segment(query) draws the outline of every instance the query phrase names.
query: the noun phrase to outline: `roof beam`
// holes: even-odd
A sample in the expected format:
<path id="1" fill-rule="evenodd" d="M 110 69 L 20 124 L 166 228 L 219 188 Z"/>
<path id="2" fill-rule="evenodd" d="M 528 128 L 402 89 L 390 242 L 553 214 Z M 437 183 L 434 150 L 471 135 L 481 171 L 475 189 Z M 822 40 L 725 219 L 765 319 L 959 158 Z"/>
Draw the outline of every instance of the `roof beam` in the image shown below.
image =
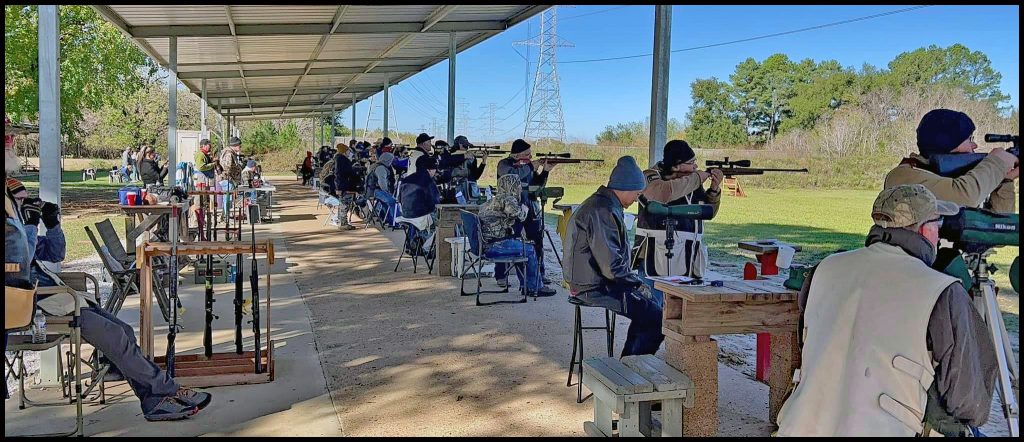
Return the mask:
<path id="1" fill-rule="evenodd" d="M 313 87 L 309 88 L 284 88 L 248 89 L 248 97 L 265 97 L 276 96 L 287 97 L 293 95 L 300 95 L 323 94 L 331 93 L 337 90 L 337 87 L 332 87 L 318 88 Z M 245 91 L 237 90 L 235 91 L 208 92 L 208 99 L 236 98 L 247 97 Z M 350 88 L 349 92 L 363 93 L 364 92 L 375 92 L 379 89 L 370 87 L 364 88 Z"/>
<path id="2" fill-rule="evenodd" d="M 426 19 L 420 32 L 427 32 L 434 26 L 457 8 L 458 5 L 443 5 L 437 9 Z"/>
<path id="3" fill-rule="evenodd" d="M 236 58 L 237 62 L 241 63 L 242 59 L 240 49 L 240 45 L 236 31 L 236 26 L 233 19 L 230 5 L 224 5 L 225 13 L 230 33 L 234 41 L 236 52 Z M 247 100 L 252 101 L 248 96 L 248 87 L 246 81 L 245 74 L 242 68 L 241 64 L 238 65 L 237 64 L 239 76 L 241 78 L 243 89 L 246 93 Z M 198 78 L 218 78 L 216 77 L 195 77 Z M 250 110 L 252 109 L 250 105 Z"/>
<path id="4" fill-rule="evenodd" d="M 329 33 L 321 37 L 320 40 L 308 59 L 304 68 L 304 73 L 297 78 L 293 88 L 297 89 L 305 77 L 310 71 L 314 63 L 334 32 L 337 30 L 349 6 L 347 5 L 340 5 L 335 14 L 332 21 L 333 24 Z M 288 100 L 288 104 L 285 105 L 285 111 L 295 95 L 294 93 Z M 285 113 L 283 109 L 282 115 Z"/>
<path id="5" fill-rule="evenodd" d="M 310 24 L 234 24 L 232 19 L 228 24 L 184 25 L 149 25 L 128 27 L 127 31 L 136 38 L 195 37 L 239 36 L 305 35 L 350 34 L 411 33 L 430 32 L 469 32 L 502 31 L 509 28 L 505 21 L 438 21 L 428 26 L 429 22 L 406 22 L 384 23 L 371 22 L 363 23 L 342 23 L 336 27 L 332 23 Z"/>
<path id="6" fill-rule="evenodd" d="M 224 109 L 242 109 L 251 107 L 255 108 L 278 107 L 282 107 L 286 105 L 285 99 L 278 102 L 259 103 L 227 104 L 220 105 Z M 341 104 L 350 104 L 350 100 L 341 100 L 339 99 L 326 101 L 318 99 L 316 100 L 309 100 L 295 101 L 291 102 L 291 106 L 306 106 L 319 105 L 328 106 L 332 104 L 338 105 Z"/>
<path id="7" fill-rule="evenodd" d="M 207 62 L 179 63 L 179 69 L 196 68 L 200 68 L 212 66 L 220 66 L 240 64 L 244 65 L 296 64 L 307 63 L 308 59 L 289 59 L 287 60 L 245 61 L 239 62 L 235 61 L 217 62 Z M 315 60 L 315 63 L 331 63 L 335 62 L 356 63 L 368 63 L 376 61 L 397 61 L 420 62 L 431 59 L 431 56 L 423 56 L 421 57 L 390 57 L 386 59 L 376 57 L 372 58 L 353 58 L 341 59 L 337 58 L 325 59 L 322 58 Z"/>
<path id="8" fill-rule="evenodd" d="M 223 78 L 236 78 L 240 77 L 243 79 L 257 77 L 316 75 L 344 75 L 369 73 L 369 69 L 362 67 L 334 67 L 332 68 L 312 68 L 307 72 L 303 69 L 278 69 L 252 70 L 224 71 L 205 71 L 183 72 L 178 76 L 182 79 Z M 401 73 L 416 72 L 420 69 L 420 65 L 411 65 L 407 66 L 385 66 L 377 67 L 374 73 Z"/>

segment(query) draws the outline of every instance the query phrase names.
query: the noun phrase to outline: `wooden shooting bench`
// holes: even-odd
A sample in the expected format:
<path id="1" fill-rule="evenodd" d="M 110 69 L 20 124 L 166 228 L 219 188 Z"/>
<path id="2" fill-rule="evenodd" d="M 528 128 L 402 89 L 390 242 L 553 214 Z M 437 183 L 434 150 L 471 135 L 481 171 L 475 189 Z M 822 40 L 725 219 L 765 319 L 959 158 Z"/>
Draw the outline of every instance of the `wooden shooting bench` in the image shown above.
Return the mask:
<path id="1" fill-rule="evenodd" d="M 769 400 L 769 421 L 774 423 L 791 381 L 793 371 L 799 364 L 800 355 L 797 340 L 799 313 L 797 305 L 797 292 L 789 290 L 774 281 L 746 281 L 730 280 L 714 275 L 706 275 L 702 286 L 668 282 L 664 277 L 653 277 L 655 289 L 664 293 L 663 332 L 666 338 L 665 361 L 690 377 L 694 383 L 694 406 L 683 416 L 684 436 L 715 436 L 718 429 L 718 347 L 711 335 L 730 334 L 771 333 L 773 342 Z M 722 287 L 706 285 L 713 280 L 722 280 Z"/>
<path id="2" fill-rule="evenodd" d="M 801 246 L 795 244 L 785 243 L 773 239 L 769 240 L 755 240 L 738 242 L 738 248 L 755 253 L 756 259 L 760 264 L 760 276 L 757 267 L 753 263 L 747 262 L 744 267 L 744 280 L 760 280 L 771 279 L 781 283 L 784 279 L 778 280 L 779 270 L 776 264 L 779 247 L 784 245 L 791 247 L 797 252 L 802 250 Z M 759 333 L 757 337 L 755 378 L 762 382 L 768 382 L 770 374 L 771 358 L 771 335 L 767 333 Z"/>
<path id="3" fill-rule="evenodd" d="M 726 191 L 729 196 L 743 197 L 747 196 L 742 187 L 739 181 L 738 177 L 725 177 L 722 183 L 722 187 L 723 191 Z"/>
<path id="4" fill-rule="evenodd" d="M 256 241 L 256 254 L 265 254 L 267 258 L 266 285 L 265 290 L 261 289 L 261 315 L 266 325 L 265 332 L 261 333 L 266 342 L 266 349 L 257 349 L 262 360 L 263 373 L 255 373 L 255 350 L 239 354 L 232 352 L 215 353 L 208 359 L 203 355 L 175 355 L 175 377 L 181 384 L 191 387 L 204 387 L 264 383 L 274 381 L 273 341 L 271 336 L 270 317 L 271 284 L 270 269 L 274 262 L 274 249 L 271 240 Z M 153 305 L 151 257 L 171 255 L 171 243 L 145 242 L 137 247 L 137 267 L 141 269 L 140 318 L 140 335 L 139 344 L 143 354 L 162 367 L 166 367 L 166 357 L 153 358 L 153 325 L 151 310 Z M 224 255 L 253 254 L 252 243 L 239 241 L 231 242 L 204 242 L 180 243 L 177 248 L 177 256 Z"/>

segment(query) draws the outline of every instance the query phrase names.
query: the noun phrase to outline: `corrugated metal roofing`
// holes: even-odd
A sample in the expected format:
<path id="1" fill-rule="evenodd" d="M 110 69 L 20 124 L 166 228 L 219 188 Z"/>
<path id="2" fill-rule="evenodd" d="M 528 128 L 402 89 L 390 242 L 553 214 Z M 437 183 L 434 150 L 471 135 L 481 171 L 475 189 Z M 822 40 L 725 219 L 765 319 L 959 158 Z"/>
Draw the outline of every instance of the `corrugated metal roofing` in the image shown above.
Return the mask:
<path id="1" fill-rule="evenodd" d="M 169 37 L 177 36 L 179 80 L 198 96 L 205 78 L 211 108 L 231 109 L 232 116 L 259 118 L 304 117 L 314 112 L 343 111 L 349 107 L 353 96 L 359 101 L 380 92 L 386 79 L 393 85 L 448 58 L 449 32 L 456 32 L 457 51 L 461 52 L 542 11 L 551 5 L 227 5 L 92 5 L 99 13 L 129 36 L 149 55 L 166 68 L 169 64 Z"/>

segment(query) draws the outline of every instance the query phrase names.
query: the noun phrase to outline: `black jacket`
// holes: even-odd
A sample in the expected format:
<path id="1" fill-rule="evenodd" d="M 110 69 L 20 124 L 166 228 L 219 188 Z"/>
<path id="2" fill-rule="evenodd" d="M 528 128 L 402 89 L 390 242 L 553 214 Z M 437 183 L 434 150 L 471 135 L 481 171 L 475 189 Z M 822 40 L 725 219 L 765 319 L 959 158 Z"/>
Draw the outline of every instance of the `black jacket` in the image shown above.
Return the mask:
<path id="1" fill-rule="evenodd" d="M 159 184 L 168 173 L 166 167 L 160 168 L 155 160 L 147 159 L 143 159 L 139 165 L 139 172 L 144 184 Z"/>
<path id="2" fill-rule="evenodd" d="M 357 188 L 355 173 L 353 169 L 351 160 L 342 154 L 337 154 L 335 157 L 334 174 L 336 191 L 340 194 L 344 192 L 353 191 Z"/>
<path id="3" fill-rule="evenodd" d="M 432 178 L 426 170 L 417 170 L 417 172 L 405 177 L 402 181 L 399 192 L 400 192 L 399 201 L 402 211 L 401 216 L 407 218 L 415 218 L 433 213 L 437 205 L 441 200 L 441 196 L 437 187 Z"/>
<path id="4" fill-rule="evenodd" d="M 563 274 L 573 294 L 615 285 L 636 287 L 643 284 L 638 275 L 630 269 L 630 246 L 627 239 L 623 208 L 616 195 L 608 188 L 601 186 L 596 192 L 585 200 L 573 214 L 567 226 L 566 240 L 563 244 Z"/>

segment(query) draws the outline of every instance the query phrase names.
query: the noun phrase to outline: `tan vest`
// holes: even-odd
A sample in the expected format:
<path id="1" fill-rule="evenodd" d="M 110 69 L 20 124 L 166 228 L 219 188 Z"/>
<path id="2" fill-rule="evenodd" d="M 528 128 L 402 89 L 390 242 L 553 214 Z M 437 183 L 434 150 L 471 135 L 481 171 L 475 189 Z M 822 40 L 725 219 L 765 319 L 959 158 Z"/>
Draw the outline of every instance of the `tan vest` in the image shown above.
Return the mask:
<path id="1" fill-rule="evenodd" d="M 799 383 L 778 414 L 779 436 L 912 436 L 921 431 L 927 397 L 926 392 L 934 377 L 933 359 L 927 348 L 927 328 L 931 312 L 940 294 L 958 279 L 937 272 L 896 246 L 878 243 L 862 249 L 833 255 L 823 260 L 814 274 L 804 315 L 804 343 Z"/>

